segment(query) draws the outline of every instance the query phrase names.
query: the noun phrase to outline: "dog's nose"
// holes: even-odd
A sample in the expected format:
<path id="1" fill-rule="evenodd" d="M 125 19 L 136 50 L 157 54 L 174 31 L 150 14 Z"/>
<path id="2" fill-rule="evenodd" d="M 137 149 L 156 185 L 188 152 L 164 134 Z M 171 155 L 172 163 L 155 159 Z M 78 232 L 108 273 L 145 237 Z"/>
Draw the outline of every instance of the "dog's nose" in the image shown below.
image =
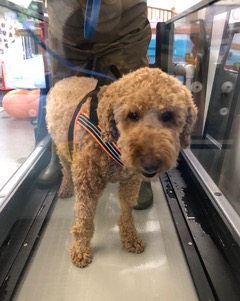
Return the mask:
<path id="1" fill-rule="evenodd" d="M 144 172 L 146 172 L 150 174 L 151 173 L 157 172 L 157 171 L 161 165 L 162 164 L 162 160 L 158 158 L 147 158 L 143 160 L 142 165 L 142 166 L 144 170 Z"/>

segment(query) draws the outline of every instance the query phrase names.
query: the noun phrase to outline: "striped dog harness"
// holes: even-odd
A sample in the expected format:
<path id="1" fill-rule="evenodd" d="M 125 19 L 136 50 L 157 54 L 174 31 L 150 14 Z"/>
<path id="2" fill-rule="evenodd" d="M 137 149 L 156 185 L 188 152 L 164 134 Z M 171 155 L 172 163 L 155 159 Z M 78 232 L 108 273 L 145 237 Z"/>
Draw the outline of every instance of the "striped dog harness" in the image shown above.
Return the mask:
<path id="1" fill-rule="evenodd" d="M 88 132 L 96 141 L 109 156 L 118 163 L 118 164 L 123 165 L 123 164 L 120 158 L 121 154 L 121 153 L 116 143 L 112 142 L 105 142 L 101 137 L 101 128 L 98 124 L 97 126 L 92 122 L 88 116 L 80 111 L 80 114 L 77 119 L 76 124 L 78 124 L 88 131 Z"/>
<path id="2" fill-rule="evenodd" d="M 116 161 L 119 165 L 124 166 L 120 158 L 121 154 L 120 150 L 115 142 L 105 142 L 101 137 L 101 127 L 98 123 L 98 119 L 96 110 L 98 103 L 98 98 L 97 94 L 98 94 L 100 88 L 98 86 L 86 95 L 78 105 L 73 115 L 69 128 L 68 132 L 69 150 L 71 156 L 73 148 L 73 144 L 75 141 L 75 136 L 76 126 L 78 125 L 84 128 L 92 137 L 112 159 Z M 89 116 L 81 111 L 82 105 L 86 102 L 89 97 L 91 97 L 90 116 Z"/>

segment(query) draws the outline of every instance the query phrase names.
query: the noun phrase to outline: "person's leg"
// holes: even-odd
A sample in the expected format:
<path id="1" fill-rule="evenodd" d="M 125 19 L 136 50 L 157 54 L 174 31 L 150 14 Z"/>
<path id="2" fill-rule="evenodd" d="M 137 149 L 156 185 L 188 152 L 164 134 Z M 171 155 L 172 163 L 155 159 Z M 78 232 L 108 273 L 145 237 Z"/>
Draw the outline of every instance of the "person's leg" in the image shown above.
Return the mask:
<path id="1" fill-rule="evenodd" d="M 84 24 L 85 4 L 86 0 L 70 0 L 66 1 L 60 0 L 49 0 L 47 8 L 49 19 L 49 28 L 48 32 L 49 34 L 48 43 L 50 48 L 55 54 L 50 56 L 51 64 L 52 82 L 54 84 L 61 79 L 75 75 L 86 75 L 73 68 L 73 66 L 91 70 L 93 61 L 92 47 L 92 43 L 86 40 L 83 32 Z"/>
<path id="2" fill-rule="evenodd" d="M 56 58 L 52 57 L 51 64 L 53 83 L 54 84 L 63 78 L 68 77 L 74 75 L 79 75 L 79 72 L 77 72 L 68 67 L 67 63 L 73 64 L 79 67 L 89 69 L 91 70 L 92 64 L 92 57 L 91 52 L 87 49 L 83 49 L 75 48 L 66 44 L 64 45 L 54 38 L 50 36 L 50 42 L 49 42 L 51 49 L 57 49 L 58 53 L 56 54 L 60 57 L 60 61 Z M 51 158 L 49 163 L 47 167 L 39 174 L 38 179 L 38 184 L 42 186 L 49 186 L 57 182 L 61 174 L 61 169 L 54 145 L 52 145 L 51 152 Z M 63 58 L 66 64 L 62 64 L 61 58 Z M 66 59 L 69 57 L 71 60 Z"/>
<path id="3" fill-rule="evenodd" d="M 123 75 L 141 67 L 144 67 L 149 65 L 147 54 L 148 47 L 151 39 L 151 28 L 147 16 L 147 9 L 146 2 L 139 0 L 132 1 L 132 5 L 127 0 L 122 0 L 123 6 L 121 12 L 121 16 L 118 23 L 109 20 L 108 28 L 112 29 L 110 33 L 106 32 L 106 25 L 103 19 L 104 19 L 104 7 L 99 17 L 99 23 L 97 28 L 93 46 L 93 51 L 94 57 L 100 61 L 104 65 L 115 65 Z"/>
<path id="4" fill-rule="evenodd" d="M 98 27 L 96 37 L 96 42 L 93 46 L 94 57 L 103 65 L 115 65 L 123 75 L 138 68 L 148 66 L 147 52 L 151 37 L 151 29 L 146 14 L 146 5 L 140 0 L 139 4 L 122 11 L 121 22 L 115 28 L 115 39 L 113 36 L 114 41 L 107 43 L 106 38 L 102 36 L 102 31 Z M 150 182 L 143 181 L 140 190 L 136 206 L 134 208 L 138 210 L 146 209 L 153 204 L 153 195 Z M 101 24 L 101 18 L 100 20 L 100 26 Z"/>
<path id="5" fill-rule="evenodd" d="M 147 54 L 147 50 L 151 36 L 151 31 L 149 23 L 146 16 L 146 5 L 145 1 L 135 1 L 133 5 L 127 1 L 123 0 L 123 4 L 120 18 L 118 18 L 119 22 L 114 21 L 112 25 L 117 28 L 112 28 L 111 24 L 106 25 L 105 19 L 106 15 L 103 9 L 102 14 L 103 19 L 99 18 L 99 25 L 103 29 L 96 33 L 95 40 L 90 43 L 84 39 L 83 32 L 85 1 L 72 0 L 62 3 L 62 1 L 48 0 L 49 27 L 49 42 L 51 49 L 54 49 L 59 57 L 70 62 L 76 66 L 91 68 L 93 59 L 92 54 L 92 46 L 94 46 L 94 51 L 95 59 L 100 60 L 103 65 L 115 64 L 122 73 L 127 73 L 132 70 L 148 65 Z M 49 166 L 39 175 L 39 183 L 44 186 L 53 184 L 60 177 L 60 167 L 56 153 L 53 151 Z M 76 71 L 71 70 L 69 67 L 56 57 L 51 57 L 52 66 L 53 84 L 62 78 L 76 74 Z M 144 209 L 152 203 L 152 193 L 150 183 L 143 183 L 136 208 L 137 209 Z M 110 28 L 111 35 L 105 32 L 105 28 Z"/>
<path id="6" fill-rule="evenodd" d="M 93 59 L 91 48 L 92 48 L 92 44 L 85 40 L 83 34 L 83 30 L 84 14 L 82 10 L 82 6 L 85 1 L 69 0 L 68 2 L 62 1 L 49 0 L 48 3 L 49 25 L 49 29 L 48 46 L 55 54 L 50 56 L 51 65 L 52 83 L 53 85 L 60 80 L 67 77 L 75 75 L 80 75 L 81 73 L 71 68 L 73 66 L 84 68 L 90 70 L 92 69 Z M 61 175 L 61 168 L 54 144 L 52 144 L 50 161 L 48 165 L 38 176 L 38 184 L 42 186 L 49 186 L 57 182 Z"/>

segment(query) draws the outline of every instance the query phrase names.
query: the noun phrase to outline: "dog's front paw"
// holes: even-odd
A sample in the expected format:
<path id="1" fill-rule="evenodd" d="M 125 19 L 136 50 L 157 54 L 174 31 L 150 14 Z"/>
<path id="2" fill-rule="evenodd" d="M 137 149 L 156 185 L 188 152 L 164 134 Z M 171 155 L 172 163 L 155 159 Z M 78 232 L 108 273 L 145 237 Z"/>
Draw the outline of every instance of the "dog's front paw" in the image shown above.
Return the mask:
<path id="1" fill-rule="evenodd" d="M 70 255 L 71 259 L 75 266 L 82 268 L 83 268 L 89 265 L 92 261 L 92 257 L 91 252 L 89 248 L 82 250 L 77 246 L 73 245 L 70 251 Z"/>
<path id="2" fill-rule="evenodd" d="M 129 252 L 134 253 L 138 253 L 138 254 L 143 252 L 145 248 L 145 243 L 142 239 L 138 238 L 134 240 L 128 240 L 124 242 L 123 243 L 124 248 Z"/>

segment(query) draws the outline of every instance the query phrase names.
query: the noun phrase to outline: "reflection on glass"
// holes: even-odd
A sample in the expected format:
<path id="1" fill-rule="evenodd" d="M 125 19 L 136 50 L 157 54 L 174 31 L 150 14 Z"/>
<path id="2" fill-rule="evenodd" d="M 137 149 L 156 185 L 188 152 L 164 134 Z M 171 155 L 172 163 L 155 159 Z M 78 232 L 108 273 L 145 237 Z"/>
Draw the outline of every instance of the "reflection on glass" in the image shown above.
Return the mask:
<path id="1" fill-rule="evenodd" d="M 205 102 L 205 89 L 203 89 L 204 84 L 206 79 L 205 72 L 205 65 L 206 49 L 205 51 L 206 43 L 206 37 L 204 25 L 202 19 L 196 18 L 196 19 L 184 22 L 176 22 L 174 29 L 173 51 L 173 55 L 174 71 L 176 77 L 186 85 L 188 89 L 192 91 L 195 102 L 198 108 L 199 114 L 197 123 L 195 130 L 194 135 L 201 136 L 203 129 L 203 122 Z"/>
<path id="2" fill-rule="evenodd" d="M 203 43 L 202 26 L 201 21 L 196 20 L 196 21 L 190 23 L 182 26 L 176 27 L 174 31 L 174 49 L 173 62 L 176 63 L 186 63 L 190 64 L 197 65 L 197 61 L 198 55 L 201 55 Z"/>
<path id="3" fill-rule="evenodd" d="M 44 42 L 46 30 L 44 22 L 1 6 L 0 9 L 0 76 L 1 80 L 0 87 L 0 153 L 0 164 L 1 168 L 0 179 L 0 190 L 9 179 L 35 148 L 36 142 L 36 129 L 41 108 L 40 103 L 40 96 L 44 88 L 46 88 L 45 77 L 47 63 L 44 52 L 38 43 L 38 39 Z"/>
<path id="4" fill-rule="evenodd" d="M 235 33 L 233 37 L 232 41 L 225 65 L 225 69 L 237 72 L 240 70 L 240 33 Z"/>

